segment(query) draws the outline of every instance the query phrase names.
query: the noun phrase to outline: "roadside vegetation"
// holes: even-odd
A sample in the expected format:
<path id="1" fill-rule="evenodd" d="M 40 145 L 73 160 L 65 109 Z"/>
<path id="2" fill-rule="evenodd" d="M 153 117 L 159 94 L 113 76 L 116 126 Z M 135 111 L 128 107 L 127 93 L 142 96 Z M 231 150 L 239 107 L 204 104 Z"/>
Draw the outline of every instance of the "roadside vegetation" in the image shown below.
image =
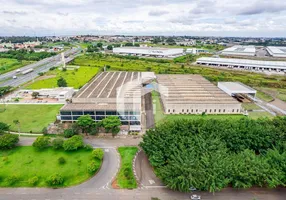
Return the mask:
<path id="1" fill-rule="evenodd" d="M 25 61 L 27 60 L 20 61 L 16 59 L 10 58 L 0 58 L 0 74 L 4 74 L 5 73 L 22 67 L 29 64 L 34 63 L 31 61 Z"/>
<path id="2" fill-rule="evenodd" d="M 48 124 L 53 122 L 56 120 L 56 116 L 62 106 L 63 105 L 17 105 L 13 104 L 9 105 L 2 105 L 4 104 L 0 105 L 0 121 L 6 123 L 10 125 L 10 130 L 13 131 L 18 132 L 19 128 L 21 132 L 41 133 L 43 128 L 47 126 L 48 126 Z M 19 120 L 19 124 L 13 122 L 17 122 L 15 120 Z"/>
<path id="3" fill-rule="evenodd" d="M 121 157 L 121 166 L 119 172 L 116 177 L 116 183 L 119 188 L 126 189 L 132 189 L 137 188 L 137 182 L 133 173 L 133 160 L 135 155 L 138 150 L 138 148 L 136 147 L 120 147 L 119 146 L 118 151 Z"/>
<path id="4" fill-rule="evenodd" d="M 204 120 L 183 120 L 169 121 L 159 125 L 154 129 L 150 129 L 143 137 L 143 141 L 140 145 L 147 155 L 151 164 L 155 169 L 157 175 L 171 189 L 188 192 L 191 187 L 197 188 L 199 190 L 214 192 L 219 191 L 226 187 L 230 186 L 234 188 L 250 188 L 254 186 L 274 188 L 286 184 L 286 128 L 286 118 L 262 119 L 254 120 L 246 118 L 239 119 L 217 120 L 212 119 Z"/>
<path id="5" fill-rule="evenodd" d="M 15 59 L 19 60 L 21 62 L 22 60 L 31 61 L 38 61 L 43 59 L 46 58 L 56 55 L 56 53 L 44 52 L 37 52 L 37 53 L 32 50 L 33 51 L 29 51 L 25 49 L 21 49 L 19 50 L 10 50 L 6 52 L 0 52 L 0 58 L 4 58 Z"/>
<path id="6" fill-rule="evenodd" d="M 99 169 L 101 165 L 103 157 L 103 149 L 94 149 L 90 146 L 84 144 L 82 136 L 74 136 L 64 141 L 62 138 L 52 139 L 46 136 L 40 136 L 35 141 L 32 146 L 27 146 L 15 147 L 11 143 L 10 147 L 0 145 L 1 150 L 0 153 L 0 176 L 1 178 L 0 187 L 54 187 L 52 188 L 71 186 L 81 183 L 94 175 Z M 15 137 L 14 141 L 17 143 L 19 139 L 17 135 L 7 134 L 2 135 L 4 136 L 0 136 L 0 144 L 2 144 L 2 139 L 9 143 Z M 11 137 L 11 139 L 4 139 L 4 137 Z"/>
<path id="7" fill-rule="evenodd" d="M 241 82 L 251 87 L 262 87 L 275 90 L 286 88 L 286 81 L 285 77 L 276 75 L 270 75 L 260 74 L 252 72 L 246 71 L 236 71 L 224 69 L 219 69 L 203 67 L 195 65 L 192 65 L 193 57 L 180 57 L 175 60 L 171 60 L 150 58 L 139 58 L 134 56 L 130 56 L 106 55 L 98 53 L 91 53 L 93 54 L 88 54 L 77 57 L 71 64 L 88 67 L 95 67 L 102 68 L 106 65 L 108 70 L 115 71 L 152 71 L 158 74 L 199 74 L 203 76 L 207 79 L 215 84 L 220 81 L 236 81 Z"/>
<path id="8" fill-rule="evenodd" d="M 41 76 L 34 82 L 26 86 L 27 89 L 35 89 L 48 88 L 52 88 L 59 87 L 57 81 L 61 78 L 63 78 L 66 82 L 67 83 L 67 87 L 73 87 L 77 89 L 80 88 L 89 81 L 92 77 L 96 75 L 99 69 L 100 68 L 94 67 L 90 67 L 86 66 L 88 67 L 80 67 L 79 69 L 62 71 L 63 70 L 55 69 L 51 70 L 47 72 L 42 76 Z"/>

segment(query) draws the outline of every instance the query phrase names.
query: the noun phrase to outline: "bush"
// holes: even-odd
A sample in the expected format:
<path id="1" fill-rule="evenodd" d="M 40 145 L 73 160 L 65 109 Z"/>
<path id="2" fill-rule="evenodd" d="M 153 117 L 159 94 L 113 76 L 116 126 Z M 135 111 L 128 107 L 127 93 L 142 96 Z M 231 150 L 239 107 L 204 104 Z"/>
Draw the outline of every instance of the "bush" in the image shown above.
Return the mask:
<path id="1" fill-rule="evenodd" d="M 2 160 L 4 164 L 5 163 L 8 161 L 8 156 L 3 156 Z"/>
<path id="2" fill-rule="evenodd" d="M 84 149 L 89 150 L 93 150 L 93 148 L 90 144 L 86 144 L 85 146 L 84 144 Z"/>
<path id="3" fill-rule="evenodd" d="M 1 136 L 0 137 L 0 149 L 10 149 L 14 147 L 19 141 L 19 139 L 18 135 L 10 134 L 5 134 Z"/>
<path id="4" fill-rule="evenodd" d="M 58 159 L 58 163 L 61 165 L 66 163 L 66 161 L 64 157 L 59 157 Z"/>
<path id="5" fill-rule="evenodd" d="M 83 139 L 81 136 L 76 135 L 74 136 L 73 136 L 65 141 L 64 142 L 63 147 L 65 151 L 71 151 L 76 150 L 84 146 Z"/>
<path id="6" fill-rule="evenodd" d="M 92 151 L 92 157 L 94 158 L 98 158 L 96 159 L 102 160 L 104 155 L 104 153 L 102 149 L 98 148 Z"/>
<path id="7" fill-rule="evenodd" d="M 9 185 L 13 185 L 17 182 L 19 181 L 19 177 L 16 175 L 11 175 L 13 176 L 8 176 L 5 180 L 8 184 Z"/>
<path id="8" fill-rule="evenodd" d="M 48 132 L 47 126 L 46 128 L 45 126 L 42 130 L 43 135 L 44 134 L 47 134 Z"/>
<path id="9" fill-rule="evenodd" d="M 69 138 L 77 134 L 76 133 L 73 129 L 67 129 L 65 130 L 64 131 L 64 136 L 65 138 Z"/>
<path id="10" fill-rule="evenodd" d="M 98 164 L 94 161 L 93 161 L 89 163 L 87 167 L 88 172 L 91 174 L 92 174 L 98 170 L 99 168 Z"/>
<path id="11" fill-rule="evenodd" d="M 52 145 L 53 149 L 61 149 L 63 146 L 64 140 L 61 138 L 57 138 L 52 141 Z"/>
<path id="12" fill-rule="evenodd" d="M 35 186 L 38 181 L 39 180 L 37 176 L 33 176 L 35 177 L 30 178 L 28 181 L 29 184 L 33 186 Z"/>
<path id="13" fill-rule="evenodd" d="M 60 174 L 55 174 L 51 176 L 50 176 L 47 181 L 47 184 L 51 186 L 58 186 L 63 184 L 64 180 Z"/>
<path id="14" fill-rule="evenodd" d="M 1 122 L 0 123 L 0 133 L 2 133 L 6 131 L 9 131 L 10 126 L 8 124 Z M 1 95 L 1 91 L 0 92 L 0 97 Z M 0 89 L 1 90 L 1 87 Z"/>
<path id="15" fill-rule="evenodd" d="M 50 144 L 50 138 L 45 136 L 39 136 L 33 143 L 33 147 L 34 147 L 40 150 L 47 148 Z"/>

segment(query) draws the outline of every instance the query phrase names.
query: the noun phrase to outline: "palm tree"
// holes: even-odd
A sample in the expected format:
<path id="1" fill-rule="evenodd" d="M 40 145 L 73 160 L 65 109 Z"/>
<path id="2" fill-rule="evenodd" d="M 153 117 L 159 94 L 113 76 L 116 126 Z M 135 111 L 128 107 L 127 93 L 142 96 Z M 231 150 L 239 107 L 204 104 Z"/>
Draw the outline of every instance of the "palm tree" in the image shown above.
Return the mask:
<path id="1" fill-rule="evenodd" d="M 17 120 L 13 120 L 13 123 L 18 126 L 18 132 L 20 137 L 20 122 L 17 118 Z"/>

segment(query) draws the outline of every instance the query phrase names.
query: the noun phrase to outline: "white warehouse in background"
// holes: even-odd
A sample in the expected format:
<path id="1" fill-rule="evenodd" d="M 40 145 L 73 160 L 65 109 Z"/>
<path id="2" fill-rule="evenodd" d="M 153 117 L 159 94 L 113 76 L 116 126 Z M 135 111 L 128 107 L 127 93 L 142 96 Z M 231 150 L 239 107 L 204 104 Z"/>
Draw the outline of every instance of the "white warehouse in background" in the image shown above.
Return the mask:
<path id="1" fill-rule="evenodd" d="M 284 58 L 282 57 L 286 58 L 286 47 L 270 46 L 266 48 L 267 51 L 271 56 L 275 57 L 279 57 Z"/>
<path id="2" fill-rule="evenodd" d="M 237 94 L 252 95 L 250 96 L 255 97 L 257 91 L 244 84 L 240 82 L 218 82 L 218 87 L 230 96 L 235 96 Z"/>
<path id="3" fill-rule="evenodd" d="M 256 52 L 255 46 L 243 46 L 238 45 L 222 50 L 221 53 L 222 55 L 226 55 L 241 56 L 255 56 Z"/>
<path id="4" fill-rule="evenodd" d="M 122 47 L 118 48 L 113 48 L 113 53 L 118 54 L 123 54 L 141 56 L 147 56 L 166 57 L 172 57 L 179 56 L 183 55 L 184 51 L 184 49 L 180 48 L 162 48 L 144 47 Z"/>
<path id="5" fill-rule="evenodd" d="M 204 57 L 200 57 L 202 58 L 197 59 L 196 63 L 199 65 L 203 65 L 222 68 L 227 68 L 243 70 L 259 71 L 264 72 L 262 71 L 277 72 L 275 73 L 282 72 L 286 72 L 286 62 L 278 61 L 264 61 L 256 60 L 242 59 L 222 58 Z"/>

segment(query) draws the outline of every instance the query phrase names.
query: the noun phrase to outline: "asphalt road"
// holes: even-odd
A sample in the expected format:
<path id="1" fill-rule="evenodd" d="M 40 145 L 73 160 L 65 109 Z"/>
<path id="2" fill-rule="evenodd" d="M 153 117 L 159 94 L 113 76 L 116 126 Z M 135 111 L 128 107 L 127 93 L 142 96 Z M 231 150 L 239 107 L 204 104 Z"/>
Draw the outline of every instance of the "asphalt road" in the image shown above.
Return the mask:
<path id="1" fill-rule="evenodd" d="M 51 67 L 55 67 L 60 65 L 61 64 L 62 64 L 61 58 L 61 54 L 48 58 L 44 59 L 38 62 L 19 68 L 22 71 L 19 73 L 17 73 L 16 70 L 0 75 L 0 83 L 1 81 L 0 87 L 8 86 L 17 87 L 25 83 L 34 79 L 39 76 L 38 73 L 48 71 Z M 65 51 L 65 56 L 69 56 L 70 57 L 66 58 L 65 57 L 66 63 L 69 62 L 74 59 L 75 55 L 80 52 L 81 48 L 72 48 L 72 49 Z M 34 69 L 34 71 L 29 73 L 25 75 L 22 75 L 21 72 L 22 72 L 29 69 Z M 17 80 L 12 78 L 13 76 L 17 76 Z"/>
<path id="2" fill-rule="evenodd" d="M 57 189 L 41 188 L 0 188 L 0 200 L 151 200 L 151 198 L 158 198 L 161 200 L 186 200 L 190 198 L 191 193 L 184 193 L 170 190 L 166 188 L 158 187 L 145 187 L 132 190 L 127 190 L 111 189 L 110 184 L 118 169 L 119 165 L 119 156 L 116 150 L 117 146 L 131 145 L 137 142 L 137 145 L 140 140 L 131 138 L 103 139 L 90 137 L 87 141 L 95 147 L 103 148 L 105 152 L 103 163 L 99 172 L 92 178 L 86 182 L 80 185 L 68 188 Z M 246 190 L 240 190 L 229 188 L 227 188 L 222 191 L 214 194 L 206 192 L 194 192 L 200 195 L 202 200 L 271 200 L 285 200 L 286 194 L 286 188 L 271 189 L 259 188 L 254 188 Z M 139 165 L 143 163 L 141 168 L 145 181 L 149 182 L 148 179 L 155 179 L 152 174 L 152 170 L 146 161 L 148 162 L 144 156 L 144 154 L 138 154 L 143 156 L 137 156 Z M 20 140 L 20 144 L 25 145 L 31 144 L 35 138 L 21 137 Z M 162 185 L 158 182 L 158 186 Z"/>

